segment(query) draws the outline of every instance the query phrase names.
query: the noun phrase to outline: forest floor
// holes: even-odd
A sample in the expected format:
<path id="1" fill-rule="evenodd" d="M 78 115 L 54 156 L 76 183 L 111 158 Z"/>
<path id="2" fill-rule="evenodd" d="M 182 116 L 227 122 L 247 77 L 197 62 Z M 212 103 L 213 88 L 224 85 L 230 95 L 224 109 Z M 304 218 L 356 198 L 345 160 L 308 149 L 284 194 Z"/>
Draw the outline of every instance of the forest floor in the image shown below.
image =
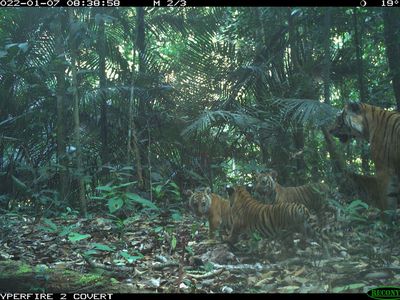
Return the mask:
<path id="1" fill-rule="evenodd" d="M 260 239 L 255 235 L 238 243 L 234 251 L 221 241 L 209 241 L 207 223 L 179 210 L 166 210 L 158 213 L 144 212 L 122 219 L 93 216 L 84 220 L 69 212 L 58 218 L 48 219 L 42 218 L 36 225 L 32 218 L 12 213 L 2 215 L 0 221 L 0 260 L 21 261 L 32 267 L 31 275 L 43 279 L 29 291 L 54 292 L 77 292 L 168 293 L 285 293 L 366 292 L 374 287 L 396 285 L 400 282 L 400 227 L 388 229 L 378 221 L 370 222 L 361 226 L 346 228 L 330 234 L 332 254 L 327 258 L 318 244 L 307 240 L 307 245 L 287 252 L 280 242 Z M 59 283 L 49 270 L 67 273 L 71 271 L 80 273 L 80 280 L 69 286 L 64 279 Z M 0 286 L 0 292 L 10 291 L 10 287 Z"/>

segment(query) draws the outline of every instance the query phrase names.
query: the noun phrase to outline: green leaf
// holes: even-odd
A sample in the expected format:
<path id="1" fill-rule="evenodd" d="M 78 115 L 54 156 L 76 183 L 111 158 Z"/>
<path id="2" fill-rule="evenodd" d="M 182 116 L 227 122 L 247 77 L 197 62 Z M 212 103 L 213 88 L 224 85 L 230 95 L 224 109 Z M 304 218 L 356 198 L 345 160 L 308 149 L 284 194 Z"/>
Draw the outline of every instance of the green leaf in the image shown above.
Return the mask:
<path id="1" fill-rule="evenodd" d="M 163 186 L 161 185 L 157 185 L 154 191 L 155 191 L 156 194 L 159 195 L 161 191 Z"/>
<path id="2" fill-rule="evenodd" d="M 39 226 L 39 229 L 43 231 L 54 233 L 58 231 L 58 226 L 53 222 L 49 219 L 46 218 L 42 221 L 48 226 Z"/>
<path id="3" fill-rule="evenodd" d="M 115 249 L 116 248 L 112 248 L 106 245 L 98 243 L 93 243 L 92 245 L 94 249 L 100 250 L 102 251 L 113 252 Z"/>
<path id="4" fill-rule="evenodd" d="M 125 187 L 129 186 L 135 183 L 136 182 L 127 182 L 129 183 L 125 183 L 118 185 L 117 185 L 113 188 L 118 188 Z"/>
<path id="5" fill-rule="evenodd" d="M 194 252 L 192 247 L 190 246 L 186 246 L 185 248 L 186 252 L 187 252 L 192 256 L 194 256 Z"/>
<path id="6" fill-rule="evenodd" d="M 72 242 L 73 243 L 74 243 L 81 240 L 86 239 L 92 236 L 89 234 L 82 234 L 74 232 L 71 232 L 68 236 L 68 240 Z"/>
<path id="7" fill-rule="evenodd" d="M 112 191 L 113 189 L 112 187 L 108 186 L 100 186 L 96 187 L 97 190 L 104 191 Z"/>
<path id="8" fill-rule="evenodd" d="M 171 215 L 173 216 L 171 216 L 174 221 L 180 221 L 182 218 L 181 214 L 178 212 L 176 212 Z"/>
<path id="9" fill-rule="evenodd" d="M 74 225 L 69 225 L 71 226 L 67 226 L 63 228 L 63 229 L 59 234 L 59 236 L 64 236 L 69 235 L 76 226 Z"/>
<path id="10" fill-rule="evenodd" d="M 88 250 L 84 252 L 84 255 L 90 256 L 93 255 L 98 254 L 98 251 L 97 251 L 93 249 L 89 250 Z"/>
<path id="11" fill-rule="evenodd" d="M 126 196 L 131 200 L 144 206 L 155 209 L 159 209 L 158 208 L 155 204 L 148 200 L 143 198 L 136 194 L 132 193 L 126 193 Z"/>
<path id="12" fill-rule="evenodd" d="M 352 209 L 357 207 L 361 207 L 368 208 L 368 204 L 367 204 L 361 200 L 356 200 L 352 201 L 348 206 L 348 209 Z"/>
<path id="13" fill-rule="evenodd" d="M 14 176 L 13 175 L 11 176 L 17 187 L 18 188 L 21 190 L 25 191 L 29 189 L 28 188 L 27 185 L 20 180 Z"/>
<path id="14" fill-rule="evenodd" d="M 174 187 L 175 189 L 179 189 L 179 188 L 176 183 L 172 182 L 170 182 L 170 186 Z"/>
<path id="15" fill-rule="evenodd" d="M 96 196 L 90 196 L 90 199 L 93 200 L 102 200 L 106 199 L 106 197 Z"/>
<path id="16" fill-rule="evenodd" d="M 123 205 L 124 203 L 122 199 L 114 197 L 108 200 L 108 206 L 110 213 L 113 213 L 120 209 Z"/>
<path id="17" fill-rule="evenodd" d="M 132 263 L 144 257 L 144 255 L 140 253 L 138 254 L 140 255 L 134 256 L 133 256 L 128 253 L 124 251 L 120 251 L 119 254 L 123 257 L 130 263 Z"/>
<path id="18" fill-rule="evenodd" d="M 175 236 L 173 236 L 171 242 L 171 247 L 173 251 L 175 249 L 177 244 L 177 240 Z"/>
<path id="19" fill-rule="evenodd" d="M 26 43 L 22 43 L 18 44 L 18 47 L 25 53 L 28 49 L 28 43 L 24 42 Z"/>
<path id="20" fill-rule="evenodd" d="M 161 226 L 159 226 L 154 229 L 155 233 L 158 233 L 162 231 L 163 229 L 163 227 Z"/>

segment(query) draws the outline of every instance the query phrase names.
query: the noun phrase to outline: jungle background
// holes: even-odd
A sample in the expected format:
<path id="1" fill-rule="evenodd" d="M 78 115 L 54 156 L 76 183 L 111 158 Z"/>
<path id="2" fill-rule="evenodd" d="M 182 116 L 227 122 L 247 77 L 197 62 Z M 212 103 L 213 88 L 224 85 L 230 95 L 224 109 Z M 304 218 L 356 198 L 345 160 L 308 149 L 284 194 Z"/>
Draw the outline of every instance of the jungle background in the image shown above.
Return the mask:
<path id="1" fill-rule="evenodd" d="M 375 208 L 347 192 L 345 171 L 374 175 L 368 143 L 359 140 L 343 146 L 328 133 L 329 126 L 347 101 L 360 101 L 390 109 L 400 109 L 400 9 L 359 8 L 219 7 L 165 8 L 126 7 L 122 8 L 1 8 L 0 13 L 0 220 L 1 291 L 21 291 L 196 292 L 364 292 L 372 287 L 400 283 L 399 228 L 381 223 Z M 331 202 L 339 214 L 332 222 L 342 227 L 331 238 L 344 248 L 333 258 L 325 259 L 312 254 L 315 248 L 287 259 L 278 243 L 253 235 L 240 252 L 233 252 L 222 244 L 207 244 L 207 221 L 195 217 L 188 209 L 184 190 L 208 186 L 216 193 L 225 196 L 225 185 L 253 183 L 256 172 L 277 169 L 281 185 L 294 186 L 312 182 L 327 182 L 333 192 Z"/>

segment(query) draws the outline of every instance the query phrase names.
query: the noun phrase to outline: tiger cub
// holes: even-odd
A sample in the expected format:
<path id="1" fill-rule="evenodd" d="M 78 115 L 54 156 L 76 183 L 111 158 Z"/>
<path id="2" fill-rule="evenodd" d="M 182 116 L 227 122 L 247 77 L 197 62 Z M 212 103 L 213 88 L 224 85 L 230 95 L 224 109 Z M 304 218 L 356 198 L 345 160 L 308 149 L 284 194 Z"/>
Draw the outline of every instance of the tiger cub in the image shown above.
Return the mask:
<path id="1" fill-rule="evenodd" d="M 264 197 L 275 198 L 274 203 L 295 203 L 302 204 L 314 213 L 318 215 L 327 210 L 328 206 L 327 200 L 326 198 L 330 188 L 324 183 L 312 183 L 295 187 L 282 187 L 277 181 L 277 172 L 273 170 L 267 173 L 262 173 L 257 175 L 256 180 L 255 191 Z"/>
<path id="2" fill-rule="evenodd" d="M 324 232 L 317 224 L 315 218 L 304 205 L 297 203 L 287 203 L 283 202 L 271 205 L 261 203 L 255 200 L 243 186 L 238 186 L 228 190 L 232 207 L 233 222 L 230 233 L 226 241 L 232 245 L 236 243 L 241 233 L 258 230 L 264 237 L 277 238 L 282 238 L 285 232 L 291 234 L 299 232 L 305 234 L 309 228 L 321 242 L 326 250 L 326 246 L 328 239 Z"/>
<path id="3" fill-rule="evenodd" d="M 232 223 L 232 218 L 231 211 L 230 202 L 214 193 L 211 193 L 211 189 L 208 187 L 201 191 L 196 191 L 194 192 L 190 190 L 186 191 L 189 197 L 189 206 L 194 213 L 198 216 L 203 217 L 208 217 L 209 225 L 209 238 L 214 239 L 216 230 L 220 228 L 227 232 L 230 230 Z"/>

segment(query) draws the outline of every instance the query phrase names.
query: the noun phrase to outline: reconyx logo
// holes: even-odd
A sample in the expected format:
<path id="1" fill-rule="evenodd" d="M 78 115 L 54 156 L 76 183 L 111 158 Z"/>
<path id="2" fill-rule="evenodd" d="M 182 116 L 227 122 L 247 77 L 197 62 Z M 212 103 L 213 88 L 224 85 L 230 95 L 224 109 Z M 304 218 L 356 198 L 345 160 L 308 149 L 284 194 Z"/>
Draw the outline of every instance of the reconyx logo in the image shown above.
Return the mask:
<path id="1" fill-rule="evenodd" d="M 368 291 L 367 294 L 370 297 L 374 299 L 380 300 L 391 299 L 391 300 L 400 299 L 400 287 L 384 286 L 383 287 L 379 287 Z"/>

